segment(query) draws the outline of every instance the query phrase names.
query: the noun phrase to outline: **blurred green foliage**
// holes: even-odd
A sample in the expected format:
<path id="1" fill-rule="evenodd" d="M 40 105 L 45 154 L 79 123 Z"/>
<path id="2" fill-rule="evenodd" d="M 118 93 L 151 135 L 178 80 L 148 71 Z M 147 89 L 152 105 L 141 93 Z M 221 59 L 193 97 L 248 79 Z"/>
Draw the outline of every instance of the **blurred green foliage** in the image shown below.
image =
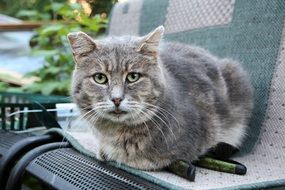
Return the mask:
<path id="1" fill-rule="evenodd" d="M 107 24 L 107 19 L 96 15 L 90 17 L 85 14 L 81 5 L 76 3 L 75 4 L 63 3 L 53 3 L 45 6 L 45 12 L 52 12 L 57 17 L 57 22 L 44 25 L 36 30 L 36 35 L 31 39 L 30 43 L 32 47 L 32 54 L 43 56 L 45 60 L 44 66 L 38 70 L 28 74 L 31 76 L 36 76 L 40 78 L 40 81 L 27 85 L 22 88 L 25 92 L 34 93 L 39 93 L 47 95 L 51 94 L 64 95 L 68 95 L 70 86 L 71 74 L 74 67 L 74 64 L 70 48 L 66 37 L 68 33 L 78 31 L 83 31 L 94 37 L 96 37 L 104 32 Z M 24 12 L 26 17 L 31 16 L 30 20 L 39 17 L 37 14 L 27 14 L 28 11 Z M 23 12 L 20 12 L 23 16 Z"/>
<path id="2" fill-rule="evenodd" d="M 118 0 L 85 0 L 91 5 L 92 9 L 91 15 L 106 13 L 108 16 L 108 14 L 111 10 L 112 7 L 114 3 L 118 2 Z"/>
<path id="3" fill-rule="evenodd" d="M 50 4 L 50 0 L 0 0 L 0 13 L 12 16 L 15 16 L 19 10 L 23 9 L 32 10 L 36 10 L 40 12 L 42 12 L 44 8 L 47 4 Z M 66 2 L 66 0 L 57 0 L 57 2 Z"/>
<path id="4" fill-rule="evenodd" d="M 24 20 L 35 21 L 41 21 L 49 23 L 39 28 L 35 31 L 36 33 L 30 41 L 33 55 L 43 56 L 45 61 L 44 66 L 38 70 L 30 73 L 26 76 L 35 76 L 40 78 L 40 80 L 32 84 L 19 88 L 10 86 L 4 82 L 0 82 L 0 89 L 7 91 L 22 91 L 30 93 L 39 93 L 47 95 L 51 94 L 64 95 L 68 95 L 69 92 L 71 76 L 74 64 L 70 48 L 66 37 L 69 32 L 83 31 L 93 37 L 97 37 L 100 35 L 104 34 L 107 24 L 107 18 L 112 6 L 118 0 L 87 0 L 92 10 L 91 15 L 89 16 L 85 14 L 81 4 L 75 3 L 71 4 L 66 0 L 0 0 L 0 10 L 1 14 L 5 14 L 17 17 Z M 52 23 L 46 21 L 53 21 Z"/>
<path id="5" fill-rule="evenodd" d="M 3 14 L 9 15 L 15 17 L 20 16 L 22 15 L 17 15 L 20 9 L 21 10 L 32 10 L 32 12 L 26 12 L 28 13 L 23 12 L 20 14 L 26 15 L 30 15 L 30 16 L 34 15 L 37 20 L 42 20 L 49 19 L 41 14 L 45 14 L 45 7 L 53 3 L 65 3 L 68 1 L 66 0 L 0 0 L 0 13 Z M 90 5 L 92 9 L 91 17 L 97 14 L 105 13 L 109 13 L 112 7 L 112 5 L 118 0 L 86 0 Z M 37 13 L 42 13 L 40 14 L 35 14 Z"/>

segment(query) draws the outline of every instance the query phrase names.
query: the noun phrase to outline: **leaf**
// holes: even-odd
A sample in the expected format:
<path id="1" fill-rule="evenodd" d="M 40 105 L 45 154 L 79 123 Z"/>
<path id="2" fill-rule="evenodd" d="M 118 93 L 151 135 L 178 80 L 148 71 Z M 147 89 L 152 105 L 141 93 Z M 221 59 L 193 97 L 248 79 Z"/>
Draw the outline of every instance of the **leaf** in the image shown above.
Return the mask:
<path id="1" fill-rule="evenodd" d="M 53 12 L 57 12 L 62 8 L 64 7 L 64 4 L 62 3 L 53 2 L 51 5 L 51 7 L 50 7 Z"/>
<path id="2" fill-rule="evenodd" d="M 26 85 L 22 87 L 23 90 L 30 93 L 36 93 L 41 92 L 42 86 L 40 83 L 34 83 L 32 84 Z"/>
<path id="3" fill-rule="evenodd" d="M 63 81 L 59 84 L 58 89 L 61 91 L 69 91 L 71 81 L 70 77 L 69 79 L 67 79 Z"/>
<path id="4" fill-rule="evenodd" d="M 82 7 L 81 4 L 77 3 L 72 3 L 71 2 L 70 7 L 75 10 L 79 10 L 83 8 Z"/>
<path id="5" fill-rule="evenodd" d="M 5 90 L 7 92 L 19 93 L 23 92 L 23 89 L 21 88 L 14 87 L 10 87 Z"/>
<path id="6" fill-rule="evenodd" d="M 41 36 L 37 37 L 37 39 L 38 44 L 37 45 L 39 46 L 43 46 L 50 45 L 49 41 L 50 43 L 50 41 L 48 37 L 44 36 Z"/>
<path id="7" fill-rule="evenodd" d="M 60 24 L 52 24 L 54 25 L 46 26 L 41 32 L 42 35 L 47 35 L 51 33 L 56 32 L 64 28 L 64 25 Z"/>
<path id="8" fill-rule="evenodd" d="M 46 82 L 42 84 L 42 88 L 41 90 L 42 94 L 46 95 L 50 95 L 58 86 L 59 84 L 60 86 L 60 82 L 52 81 L 48 81 L 50 82 Z"/>
<path id="9" fill-rule="evenodd" d="M 50 14 L 46 13 L 41 13 L 40 15 L 40 19 L 43 20 L 50 20 L 51 18 Z"/>
<path id="10" fill-rule="evenodd" d="M 37 56 L 53 56 L 57 54 L 59 52 L 56 50 L 33 50 L 32 53 L 32 55 Z"/>
<path id="11" fill-rule="evenodd" d="M 38 17 L 36 16 L 40 15 L 38 11 L 34 10 L 20 10 L 16 15 L 16 16 L 21 18 L 22 17 L 27 17 L 29 18 L 34 17 Z"/>
<path id="12" fill-rule="evenodd" d="M 46 69 L 46 72 L 53 74 L 57 74 L 61 69 L 58 67 L 50 67 Z"/>
<path id="13" fill-rule="evenodd" d="M 9 86 L 7 83 L 0 81 L 0 91 L 6 91 Z"/>

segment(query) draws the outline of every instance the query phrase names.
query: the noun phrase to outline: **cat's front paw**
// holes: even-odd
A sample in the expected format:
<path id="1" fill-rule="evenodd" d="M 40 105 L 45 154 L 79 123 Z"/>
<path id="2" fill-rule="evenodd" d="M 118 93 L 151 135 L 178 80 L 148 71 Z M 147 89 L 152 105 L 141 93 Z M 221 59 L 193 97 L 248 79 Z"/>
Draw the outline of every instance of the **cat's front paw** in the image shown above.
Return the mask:
<path id="1" fill-rule="evenodd" d="M 106 160 L 107 162 L 107 157 L 103 150 L 101 149 L 97 152 L 96 157 L 99 161 L 105 162 Z"/>

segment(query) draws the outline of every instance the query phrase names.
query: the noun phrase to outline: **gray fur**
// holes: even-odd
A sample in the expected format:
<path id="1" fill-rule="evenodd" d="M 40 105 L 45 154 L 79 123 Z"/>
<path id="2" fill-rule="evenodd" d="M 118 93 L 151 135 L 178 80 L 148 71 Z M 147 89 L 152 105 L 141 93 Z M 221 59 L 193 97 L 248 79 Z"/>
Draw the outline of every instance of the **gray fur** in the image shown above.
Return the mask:
<path id="1" fill-rule="evenodd" d="M 74 100 L 82 110 L 82 117 L 86 118 L 93 127 L 95 138 L 100 140 L 97 155 L 98 159 L 114 160 L 139 169 L 152 170 L 163 168 L 176 160 L 181 159 L 190 162 L 221 141 L 237 146 L 241 145 L 252 109 L 252 90 L 246 74 L 237 62 L 227 59 L 218 59 L 202 48 L 171 42 L 161 42 L 160 39 L 163 33 L 163 28 L 159 27 L 151 33 L 143 37 L 133 37 L 129 36 L 117 37 L 111 37 L 90 43 L 90 39 L 85 33 L 69 34 L 70 43 L 73 50 L 76 67 L 73 76 L 72 93 Z M 111 100 L 118 97 L 123 99 L 122 104 L 119 108 L 127 112 L 127 114 L 115 115 L 108 113 L 116 109 Z M 97 71 L 106 74 L 109 80 L 108 84 L 100 85 L 95 82 L 92 77 Z M 126 83 L 125 79 L 128 72 L 142 72 L 141 80 L 131 84 Z M 103 102 L 100 106 L 97 102 Z"/>

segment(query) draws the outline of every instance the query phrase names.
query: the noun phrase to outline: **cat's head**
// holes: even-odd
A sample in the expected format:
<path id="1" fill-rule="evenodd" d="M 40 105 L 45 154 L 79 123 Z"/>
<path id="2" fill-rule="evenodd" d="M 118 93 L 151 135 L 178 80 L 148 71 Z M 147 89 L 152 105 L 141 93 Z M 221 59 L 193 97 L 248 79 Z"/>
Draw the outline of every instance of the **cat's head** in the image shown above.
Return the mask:
<path id="1" fill-rule="evenodd" d="M 163 94 L 164 87 L 162 70 L 159 61 L 159 44 L 164 31 L 164 27 L 160 26 L 150 33 L 142 37 L 133 37 L 129 36 L 117 37 L 111 37 L 100 40 L 94 40 L 86 34 L 82 32 L 72 33 L 67 36 L 73 51 L 74 59 L 76 63 L 75 69 L 73 75 L 72 94 L 76 102 L 89 122 L 94 123 L 99 118 L 119 123 L 134 125 L 142 123 L 150 119 L 157 109 L 156 105 L 159 99 Z"/>

